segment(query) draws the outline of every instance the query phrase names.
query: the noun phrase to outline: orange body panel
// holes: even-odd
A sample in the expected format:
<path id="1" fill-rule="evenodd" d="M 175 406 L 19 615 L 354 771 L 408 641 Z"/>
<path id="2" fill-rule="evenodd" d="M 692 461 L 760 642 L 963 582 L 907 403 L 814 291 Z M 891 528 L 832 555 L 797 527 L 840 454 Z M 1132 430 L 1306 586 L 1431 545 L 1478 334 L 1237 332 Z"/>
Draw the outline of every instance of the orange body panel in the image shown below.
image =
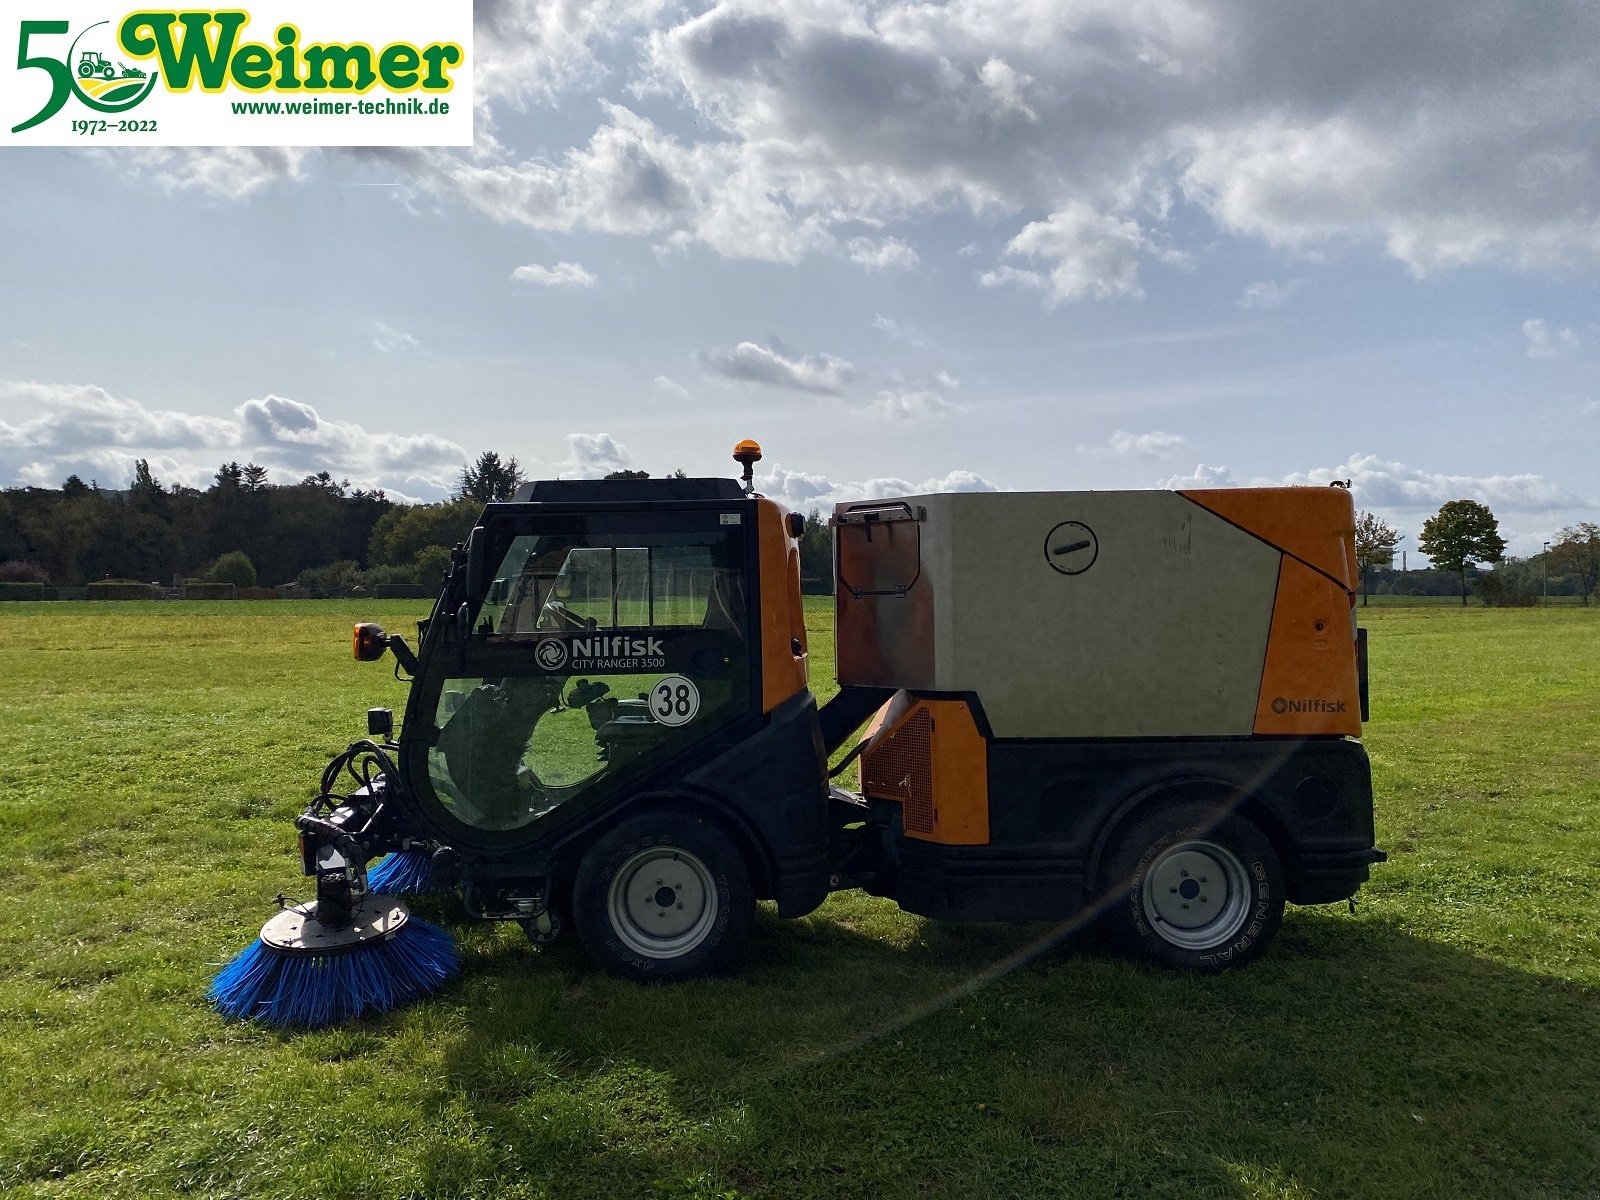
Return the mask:
<path id="1" fill-rule="evenodd" d="M 872 743 L 863 754 L 861 772 L 863 793 L 869 797 L 898 802 L 902 805 L 902 823 L 907 837 L 947 845 L 987 845 L 989 841 L 989 805 L 986 744 L 965 701 L 913 699 L 903 696 L 878 715 L 885 727 L 874 731 Z"/>
<path id="2" fill-rule="evenodd" d="M 1303 563 L 1286 556 L 1282 560 L 1254 725 L 1256 734 L 1325 735 L 1361 735 L 1360 708 L 1350 593 Z"/>
<path id="3" fill-rule="evenodd" d="M 762 698 L 763 712 L 770 712 L 808 687 L 807 639 L 800 596 L 799 552 L 792 538 L 787 534 L 785 510 L 771 500 L 757 500 L 759 570 L 761 605 Z M 802 651 L 796 656 L 793 647 L 796 642 Z"/>
<path id="4" fill-rule="evenodd" d="M 1235 488 L 1181 492 L 1186 498 L 1320 571 L 1354 592 L 1358 577 L 1354 553 L 1354 508 L 1351 494 L 1343 488 Z"/>

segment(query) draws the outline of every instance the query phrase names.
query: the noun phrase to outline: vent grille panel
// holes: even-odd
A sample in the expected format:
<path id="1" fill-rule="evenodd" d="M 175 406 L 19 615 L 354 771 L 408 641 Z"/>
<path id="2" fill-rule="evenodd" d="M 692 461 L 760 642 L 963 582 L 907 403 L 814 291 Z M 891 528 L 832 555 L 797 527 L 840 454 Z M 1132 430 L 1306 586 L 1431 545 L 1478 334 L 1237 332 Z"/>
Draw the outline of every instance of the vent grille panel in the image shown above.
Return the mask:
<path id="1" fill-rule="evenodd" d="M 863 790 L 869 797 L 900 802 L 903 806 L 903 822 L 906 833 L 934 834 L 935 828 L 931 752 L 933 717 L 927 708 L 916 711 L 872 750 L 863 755 Z"/>

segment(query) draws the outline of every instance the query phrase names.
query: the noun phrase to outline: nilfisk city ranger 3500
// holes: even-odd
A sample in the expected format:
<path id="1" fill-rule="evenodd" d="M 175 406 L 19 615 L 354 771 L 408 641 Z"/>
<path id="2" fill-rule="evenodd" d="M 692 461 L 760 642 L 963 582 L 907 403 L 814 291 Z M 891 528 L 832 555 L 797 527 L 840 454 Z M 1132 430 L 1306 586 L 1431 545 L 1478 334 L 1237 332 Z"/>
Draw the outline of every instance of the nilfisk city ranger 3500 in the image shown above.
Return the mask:
<path id="1" fill-rule="evenodd" d="M 470 917 L 517 921 L 539 942 L 570 926 L 600 966 L 635 980 L 677 980 L 726 967 L 763 898 L 784 918 L 810 913 L 835 889 L 860 888 L 936 920 L 1066 921 L 1097 915 L 1123 946 L 1161 964 L 1205 970 L 1241 965 L 1267 948 L 1288 901 L 1311 904 L 1351 898 L 1376 861 L 1369 764 L 1359 738 L 1366 703 L 1364 640 L 1354 624 L 1353 502 L 1343 489 L 941 494 L 841 505 L 834 510 L 838 695 L 819 708 L 810 692 L 796 543 L 804 522 L 752 491 L 753 442 L 738 447 L 745 480 L 538 481 L 507 503 L 489 503 L 454 561 L 416 648 L 370 624 L 355 628 L 356 658 L 393 654 L 412 680 L 399 740 L 385 710 L 369 713 L 371 736 L 330 764 L 318 799 L 299 820 L 305 873 L 316 877 L 316 903 L 285 911 L 213 988 L 223 1012 L 306 1025 L 402 1001 L 436 986 L 454 967 L 446 939 L 384 893 L 432 883 L 457 889 Z M 830 786 L 829 760 L 862 725 L 859 793 Z"/>

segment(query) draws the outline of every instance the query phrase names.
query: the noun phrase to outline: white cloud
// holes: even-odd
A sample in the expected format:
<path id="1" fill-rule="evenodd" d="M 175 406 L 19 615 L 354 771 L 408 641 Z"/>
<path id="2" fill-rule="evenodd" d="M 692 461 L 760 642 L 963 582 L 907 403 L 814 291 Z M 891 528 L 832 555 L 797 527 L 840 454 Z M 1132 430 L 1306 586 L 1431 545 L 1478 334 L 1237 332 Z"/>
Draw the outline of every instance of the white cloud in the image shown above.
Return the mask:
<path id="1" fill-rule="evenodd" d="M 1337 466 L 1290 474 L 1278 482 L 1288 485 L 1326 485 L 1335 479 L 1350 479 L 1355 500 L 1361 507 L 1395 509 L 1434 509 L 1451 499 L 1470 498 L 1488 505 L 1491 509 L 1524 512 L 1543 512 L 1579 507 L 1591 503 L 1535 473 L 1478 476 L 1428 471 L 1368 454 L 1356 454 Z"/>
<path id="2" fill-rule="evenodd" d="M 591 288 L 598 282 L 597 277 L 579 264 L 562 260 L 550 268 L 536 263 L 520 266 L 513 271 L 511 277 L 513 282 L 553 288 Z"/>
<path id="3" fill-rule="evenodd" d="M 550 473 L 559 478 L 601 478 L 615 471 L 636 469 L 631 455 L 626 448 L 607 433 L 583 434 L 575 433 L 566 436 L 568 452 L 564 460 L 552 465 Z"/>
<path id="4" fill-rule="evenodd" d="M 422 349 L 422 343 L 411 334 L 376 320 L 369 320 L 364 324 L 375 348 L 383 353 L 393 353 L 399 351 L 413 351 Z"/>
<path id="5" fill-rule="evenodd" d="M 712 351 L 701 357 L 707 370 L 727 378 L 775 387 L 828 395 L 839 395 L 854 377 L 855 369 L 851 363 L 828 354 L 802 356 L 784 347 L 778 339 L 772 337 L 767 345 L 745 341 L 730 349 Z"/>
<path id="6" fill-rule="evenodd" d="M 550 229 L 586 228 L 702 242 L 723 254 L 788 262 L 837 245 L 834 228 L 864 219 L 879 225 L 960 205 L 985 216 L 1047 212 L 1016 236 L 1063 221 L 1082 232 L 1086 213 L 1113 237 L 1069 238 L 1037 231 L 1014 252 L 1043 261 L 1044 270 L 996 267 L 981 281 L 1037 288 L 1050 301 L 1138 294 L 1138 255 L 1170 261 L 1184 254 L 1155 237 L 1178 194 L 1204 207 L 1222 227 L 1307 253 L 1356 241 L 1379 246 L 1419 274 L 1480 261 L 1537 269 L 1600 262 L 1600 233 L 1588 211 L 1600 169 L 1582 134 L 1599 43 L 1594 9 L 1568 0 L 1534 23 L 1492 0 L 1430 1 L 1382 14 L 1383 46 L 1373 47 L 1370 4 L 1272 9 L 1160 0 L 1135 5 L 1018 3 L 1003 13 L 982 5 L 722 3 L 686 19 L 656 0 L 481 0 L 476 9 L 480 88 L 488 113 L 635 76 L 635 95 L 677 100 L 710 135 L 686 144 L 616 105 L 588 145 L 557 160 L 521 158 L 486 132 L 473 154 L 368 151 L 432 194 L 457 197 L 495 218 Z M 148 151 L 121 160 L 169 185 L 236 199 L 305 177 L 306 151 Z M 911 245 L 891 236 L 851 254 L 873 266 L 910 263 Z"/>
<path id="7" fill-rule="evenodd" d="M 0 380 L 0 412 L 26 412 L 14 424 L 0 417 L 0 475 L 42 485 L 56 485 L 69 473 L 98 478 L 107 486 L 121 486 L 131 475 L 134 460 L 146 457 L 164 480 L 204 487 L 222 460 L 252 460 L 271 469 L 280 483 L 325 470 L 360 487 L 383 487 L 404 495 L 437 498 L 447 494 L 467 456 L 463 447 L 437 436 L 374 432 L 354 423 L 329 420 L 309 405 L 272 394 L 244 402 L 228 418 L 151 408 L 138 401 L 117 397 L 97 386 Z"/>
<path id="8" fill-rule="evenodd" d="M 1591 151 L 1593 80 L 1600 76 L 1600 9 L 1581 0 L 1550 0 L 1534 18 L 1502 0 L 1259 6 L 1243 0 L 1170 0 L 924 4 L 918 0 L 722 0 L 686 9 L 656 0 L 479 0 L 475 7 L 481 133 L 473 151 L 308 152 L 329 162 L 380 162 L 426 194 L 453 199 L 498 220 L 554 231 L 582 229 L 704 245 L 723 255 L 789 263 L 819 251 L 859 257 L 870 268 L 909 265 L 916 252 L 895 225 L 961 208 L 998 227 L 1019 222 L 1007 254 L 1030 265 L 996 265 L 982 281 L 1035 288 L 1051 303 L 1138 295 L 1141 258 L 1178 262 L 1186 252 L 1163 239 L 1178 200 L 1201 207 L 1219 228 L 1296 252 L 1322 254 L 1359 244 L 1389 255 L 1420 275 L 1481 262 L 1531 269 L 1584 269 L 1600 262 L 1592 197 L 1600 193 L 1600 158 Z M 308 151 L 148 151 L 116 160 L 174 187 L 235 199 L 305 178 Z M 608 102 L 588 143 L 531 154 L 502 142 L 510 109 L 561 104 L 569 114 L 593 94 L 629 96 L 637 111 Z M 881 232 L 856 244 L 862 224 Z"/>
<path id="9" fill-rule="evenodd" d="M 637 36 L 665 7 L 659 0 L 475 0 L 474 9 L 476 67 L 475 86 L 482 93 L 520 107 L 531 102 L 554 104 L 567 89 L 597 86 L 613 73 L 602 60 L 602 52 L 621 39 Z"/>
<path id="10" fill-rule="evenodd" d="M 1081 445 L 1077 448 L 1082 453 L 1138 457 L 1143 459 L 1160 460 L 1171 458 L 1188 446 L 1188 440 L 1182 436 L 1158 430 L 1137 434 L 1122 430 L 1115 430 L 1105 444 L 1098 446 Z"/>
<path id="11" fill-rule="evenodd" d="M 1197 465 L 1192 473 L 1185 475 L 1176 475 L 1156 482 L 1155 487 L 1175 490 L 1225 488 L 1240 486 L 1233 477 L 1230 468 L 1226 466 L 1208 466 L 1202 463 Z"/>
<path id="12" fill-rule="evenodd" d="M 893 237 L 876 239 L 864 237 L 855 237 L 846 244 L 846 252 L 851 261 L 872 271 L 912 271 L 919 265 L 920 259 L 916 251 L 904 241 Z"/>
<path id="13" fill-rule="evenodd" d="M 881 389 L 869 406 L 869 411 L 886 420 L 913 421 L 955 410 L 958 406 L 937 391 L 924 388 L 897 388 Z"/>
<path id="14" fill-rule="evenodd" d="M 1048 264 L 1047 274 L 1003 267 L 980 278 L 984 287 L 1016 282 L 1043 291 L 1050 304 L 1093 298 L 1101 299 L 1142 295 L 1138 280 L 1139 251 L 1145 239 L 1137 223 L 1099 212 L 1083 203 L 1073 203 L 1044 220 L 1030 223 L 1007 244 L 1006 255 Z"/>
<path id="15" fill-rule="evenodd" d="M 876 313 L 872 323 L 874 329 L 895 340 L 902 341 L 914 347 L 925 347 L 932 344 L 912 322 L 898 320 Z"/>
<path id="16" fill-rule="evenodd" d="M 1003 265 L 976 273 L 975 278 L 979 286 L 987 288 L 996 288 L 1012 285 L 1042 292 L 1048 290 L 1048 284 L 1043 275 L 1036 271 L 1007 265 Z"/>
<path id="17" fill-rule="evenodd" d="M 100 150 L 91 152 L 98 160 L 148 180 L 169 193 L 192 192 L 214 199 L 232 202 L 246 201 L 274 187 L 291 187 L 308 179 L 308 166 L 319 152 L 303 148 L 277 147 L 222 147 L 214 148 L 169 148 Z"/>
<path id="18" fill-rule="evenodd" d="M 1521 327 L 1526 343 L 1526 355 L 1531 359 L 1552 359 L 1577 350 L 1581 344 L 1581 339 L 1573 329 L 1566 327 L 1553 328 L 1542 318 L 1524 320 Z"/>
<path id="19" fill-rule="evenodd" d="M 1268 310 L 1277 309 L 1286 305 L 1301 285 L 1301 280 L 1295 279 L 1282 283 L 1271 281 L 1260 281 L 1249 284 L 1243 291 L 1237 303 L 1238 308 L 1248 310 Z"/>
<path id="20" fill-rule="evenodd" d="M 774 463 L 769 473 L 757 479 L 758 491 L 796 511 L 829 510 L 836 504 L 874 499 L 945 492 L 990 492 L 1002 490 L 999 486 L 970 471 L 955 470 L 942 477 L 917 482 L 891 477 L 845 482 L 833 481 L 822 475 L 792 471 Z"/>
<path id="21" fill-rule="evenodd" d="M 659 393 L 677 400 L 686 401 L 691 399 L 691 394 L 686 387 L 665 375 L 659 375 L 654 378 L 653 383 L 655 390 Z"/>

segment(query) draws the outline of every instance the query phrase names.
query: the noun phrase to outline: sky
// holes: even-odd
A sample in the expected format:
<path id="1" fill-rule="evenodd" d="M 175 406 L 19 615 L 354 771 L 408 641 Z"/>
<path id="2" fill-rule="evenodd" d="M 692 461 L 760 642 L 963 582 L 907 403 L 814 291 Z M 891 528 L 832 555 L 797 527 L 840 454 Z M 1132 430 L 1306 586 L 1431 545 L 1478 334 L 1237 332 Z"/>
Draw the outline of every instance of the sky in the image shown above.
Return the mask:
<path id="1" fill-rule="evenodd" d="M 530 476 L 593 476 L 618 468 L 728 476 L 737 439 L 762 442 L 761 490 L 802 510 L 866 496 L 977 489 L 1057 490 L 1351 483 L 1356 502 L 1400 529 L 1414 565 L 1420 524 L 1445 501 L 1470 497 L 1495 511 L 1512 555 L 1532 555 L 1563 526 L 1600 518 L 1600 7 L 1582 0 L 1343 0 L 1339 3 L 1143 0 L 664 2 L 654 0 L 476 0 L 476 144 L 469 149 L 0 150 L 0 486 L 58 486 L 70 474 L 123 488 L 143 457 L 162 481 L 205 487 L 223 461 L 257 461 L 281 484 L 321 470 L 405 500 L 440 500 L 481 450 L 515 456 Z"/>

